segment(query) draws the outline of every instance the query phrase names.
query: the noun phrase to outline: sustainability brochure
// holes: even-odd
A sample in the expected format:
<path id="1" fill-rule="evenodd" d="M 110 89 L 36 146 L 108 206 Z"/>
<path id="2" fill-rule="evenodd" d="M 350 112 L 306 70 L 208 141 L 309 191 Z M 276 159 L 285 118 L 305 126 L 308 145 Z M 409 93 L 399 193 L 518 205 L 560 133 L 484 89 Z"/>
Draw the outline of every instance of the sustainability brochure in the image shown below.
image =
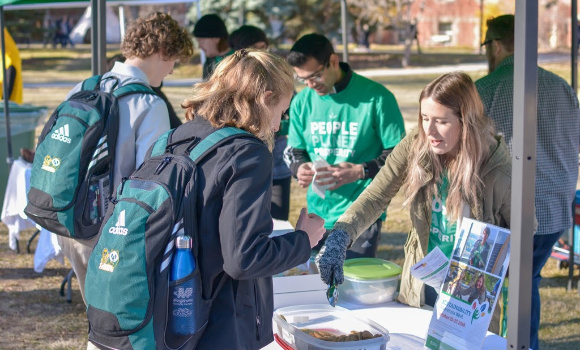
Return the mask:
<path id="1" fill-rule="evenodd" d="M 430 349 L 461 350 L 480 349 L 487 332 L 496 305 L 501 293 L 501 288 L 509 263 L 510 230 L 470 219 L 463 219 L 457 235 L 451 259 L 448 259 L 437 247 L 411 269 L 412 275 L 439 290 L 439 297 L 435 305 L 427 334 L 425 346 Z"/>

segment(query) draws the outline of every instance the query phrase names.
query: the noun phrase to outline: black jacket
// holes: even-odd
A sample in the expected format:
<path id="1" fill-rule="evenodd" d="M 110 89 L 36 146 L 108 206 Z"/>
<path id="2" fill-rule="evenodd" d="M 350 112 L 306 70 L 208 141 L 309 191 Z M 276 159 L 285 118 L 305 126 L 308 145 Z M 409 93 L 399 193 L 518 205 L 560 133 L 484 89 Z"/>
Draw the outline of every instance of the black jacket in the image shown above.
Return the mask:
<path id="1" fill-rule="evenodd" d="M 196 349 L 259 349 L 273 341 L 272 325 L 273 305 L 272 275 L 282 272 L 307 261 L 310 255 L 310 246 L 307 234 L 301 231 L 274 238 L 268 238 L 273 228 L 271 213 L 272 156 L 264 143 L 253 137 L 242 137 L 228 142 L 197 164 L 199 189 L 196 214 L 199 220 L 200 236 L 199 264 L 202 277 L 205 299 L 217 292 L 208 325 Z M 185 139 L 193 136 L 204 137 L 215 130 L 205 119 L 198 117 L 176 129 L 173 139 Z M 224 275 L 226 281 L 218 292 L 214 289 Z"/>

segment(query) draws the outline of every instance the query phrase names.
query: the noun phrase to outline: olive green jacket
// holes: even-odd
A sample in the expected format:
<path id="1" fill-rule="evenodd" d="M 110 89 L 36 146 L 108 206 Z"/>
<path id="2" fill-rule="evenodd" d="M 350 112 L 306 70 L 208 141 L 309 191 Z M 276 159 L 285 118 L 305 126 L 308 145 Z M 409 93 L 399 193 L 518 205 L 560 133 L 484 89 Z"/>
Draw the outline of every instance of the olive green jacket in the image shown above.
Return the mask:
<path id="1" fill-rule="evenodd" d="M 403 185 L 407 174 L 408 158 L 413 143 L 418 134 L 416 129 L 408 134 L 394 149 L 387 159 L 385 164 L 372 182 L 358 198 L 338 220 L 333 229 L 345 230 L 349 235 L 352 242 L 384 212 L 392 199 Z M 506 228 L 510 228 L 511 194 L 511 157 L 508 149 L 502 137 L 497 136 L 497 145 L 492 151 L 489 161 L 484 165 L 480 176 L 484 185 L 479 204 L 470 209 L 470 217 L 483 222 Z M 420 261 L 427 254 L 432 210 L 432 198 L 426 198 L 422 190 L 410 205 L 410 212 L 412 227 L 404 247 L 405 255 L 405 260 L 401 277 L 401 286 L 397 301 L 415 307 L 420 307 L 424 302 L 423 282 L 411 276 L 410 271 L 411 267 Z M 425 183 L 432 179 L 432 175 L 425 178 Z"/>

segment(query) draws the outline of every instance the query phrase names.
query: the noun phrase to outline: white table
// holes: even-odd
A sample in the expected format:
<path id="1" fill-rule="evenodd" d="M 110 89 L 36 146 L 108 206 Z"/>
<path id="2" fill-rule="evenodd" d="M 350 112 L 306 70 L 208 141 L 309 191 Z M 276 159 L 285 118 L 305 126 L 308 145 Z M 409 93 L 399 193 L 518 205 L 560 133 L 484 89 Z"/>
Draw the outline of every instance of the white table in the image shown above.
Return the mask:
<path id="1" fill-rule="evenodd" d="M 0 218 L 7 226 L 9 233 L 9 246 L 12 250 L 16 250 L 20 231 L 37 227 L 40 231 L 39 238 L 34 258 L 34 271 L 41 273 L 50 259 L 55 259 L 64 265 L 63 256 L 54 234 L 38 226 L 25 215 L 24 210 L 27 203 L 27 193 L 30 186 L 30 177 L 32 164 L 20 159 L 14 161 L 11 168 L 5 193 L 2 212 Z"/>
<path id="2" fill-rule="evenodd" d="M 426 334 L 432 313 L 432 310 L 414 308 L 395 302 L 374 305 L 373 307 L 366 307 L 350 303 L 344 301 L 340 301 L 337 305 L 352 311 L 355 316 L 372 320 L 384 327 L 389 331 L 391 339 L 387 345 L 387 350 L 404 350 L 423 349 Z M 495 334 L 488 332 L 483 345 L 482 350 L 489 350 L 506 349 L 507 340 Z M 278 350 L 283 349 L 275 341 L 261 349 L 264 350 Z"/>

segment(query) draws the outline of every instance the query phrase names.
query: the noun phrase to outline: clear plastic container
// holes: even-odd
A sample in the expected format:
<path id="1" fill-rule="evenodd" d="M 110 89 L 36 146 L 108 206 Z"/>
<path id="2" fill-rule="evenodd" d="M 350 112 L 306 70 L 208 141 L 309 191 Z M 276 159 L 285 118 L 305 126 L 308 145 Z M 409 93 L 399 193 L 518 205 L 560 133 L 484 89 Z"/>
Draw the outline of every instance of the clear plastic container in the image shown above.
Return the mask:
<path id="1" fill-rule="evenodd" d="M 369 305 L 388 302 L 393 300 L 397 290 L 399 278 L 402 270 L 400 266 L 385 260 L 373 258 L 358 258 L 346 260 L 344 266 L 344 283 L 339 286 L 339 298 L 362 304 Z"/>
<path id="2" fill-rule="evenodd" d="M 312 304 L 286 307 L 278 309 L 274 312 L 273 325 L 275 336 L 277 342 L 284 342 L 286 347 L 298 350 L 328 350 L 332 349 L 349 350 L 386 350 L 386 346 L 390 338 L 388 330 L 371 320 L 355 317 L 349 310 L 339 307 L 332 307 L 326 304 Z M 381 337 L 363 340 L 343 342 L 336 342 L 321 340 L 307 334 L 300 329 L 319 330 L 329 332 L 335 335 L 347 335 L 354 331 L 359 332 L 368 331 L 374 335 L 377 334 Z"/>

